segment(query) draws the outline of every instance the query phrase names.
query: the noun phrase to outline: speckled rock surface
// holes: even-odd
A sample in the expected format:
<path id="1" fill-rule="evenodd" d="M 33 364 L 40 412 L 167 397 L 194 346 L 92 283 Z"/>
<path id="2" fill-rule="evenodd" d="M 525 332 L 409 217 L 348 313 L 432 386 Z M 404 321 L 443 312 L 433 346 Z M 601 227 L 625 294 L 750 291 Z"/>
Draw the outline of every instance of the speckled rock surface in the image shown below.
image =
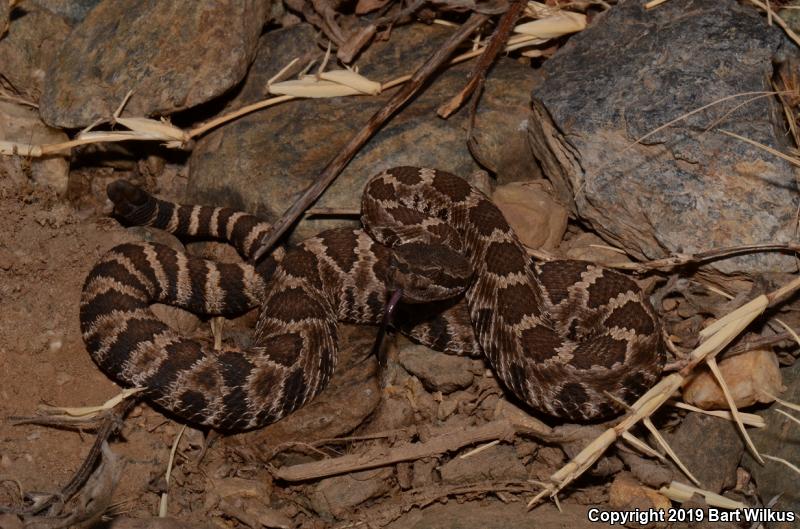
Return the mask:
<path id="1" fill-rule="evenodd" d="M 199 140 L 191 158 L 188 200 L 244 208 L 273 221 L 299 196 L 340 149 L 387 100 L 393 90 L 378 97 L 350 97 L 293 101 L 252 114 L 223 127 Z M 470 66 L 466 64 L 448 70 L 374 136 L 315 205 L 358 210 L 362 188 L 368 178 L 386 168 L 398 165 L 423 165 L 451 171 L 466 177 L 479 168 L 466 147 L 467 112 L 463 110 L 445 121 L 437 117 L 434 110 L 462 87 Z M 476 128 L 483 155 L 508 179 L 531 178 L 533 163 L 526 143 L 525 126 L 528 115 L 528 91 L 534 75 L 532 69 L 502 58 L 492 71 L 482 98 Z M 418 26 L 393 29 L 391 41 L 374 43 L 357 62 L 360 72 L 372 80 L 383 82 L 414 71 L 448 36 L 451 30 L 437 26 Z M 313 28 L 301 25 L 264 34 L 259 53 L 237 98 L 228 106 L 236 108 L 263 98 L 265 83 L 293 58 L 319 53 Z M 303 222 L 297 237 L 302 238 L 331 226 L 330 221 Z"/>
<path id="2" fill-rule="evenodd" d="M 35 6 L 29 6 L 24 9 L 20 7 L 15 9 L 14 19 L 5 36 L 0 37 L 0 75 L 4 80 L 2 84 L 8 84 L 9 90 L 31 101 L 38 101 L 42 93 L 46 67 L 51 59 L 55 55 L 70 32 L 70 28 L 66 21 L 57 15 Z M 3 22 L 2 12 L 0 12 L 0 34 L 2 34 Z"/>
<path id="3" fill-rule="evenodd" d="M 50 125 L 67 128 L 84 127 L 99 117 L 109 117 L 131 89 L 134 93 L 125 109 L 127 115 L 139 116 L 171 113 L 206 102 L 227 91 L 243 78 L 252 59 L 264 19 L 266 3 L 258 0 L 248 0 L 239 2 L 178 0 L 163 2 L 156 0 L 106 0 L 93 9 L 75 28 L 49 66 L 40 110 L 44 120 Z"/>
<path id="4" fill-rule="evenodd" d="M 778 28 L 767 27 L 765 19 L 753 9 L 731 0 L 694 0 L 668 3 L 647 11 L 639 1 L 622 2 L 570 40 L 542 69 L 547 79 L 532 92 L 536 102 L 528 131 L 535 154 L 563 200 L 571 202 L 573 210 L 607 240 L 640 258 L 659 258 L 673 252 L 693 252 L 721 246 L 791 240 L 799 197 L 795 171 L 783 160 L 720 132 L 720 128 L 779 149 L 785 148 L 779 110 L 770 98 L 757 98 L 735 109 L 748 98 L 736 98 L 687 117 L 633 145 L 634 141 L 680 116 L 733 94 L 771 89 L 772 58 L 785 40 Z M 774 254 L 749 255 L 713 263 L 714 268 L 725 273 L 796 270 L 793 256 Z M 705 131 L 713 123 L 717 129 Z"/>

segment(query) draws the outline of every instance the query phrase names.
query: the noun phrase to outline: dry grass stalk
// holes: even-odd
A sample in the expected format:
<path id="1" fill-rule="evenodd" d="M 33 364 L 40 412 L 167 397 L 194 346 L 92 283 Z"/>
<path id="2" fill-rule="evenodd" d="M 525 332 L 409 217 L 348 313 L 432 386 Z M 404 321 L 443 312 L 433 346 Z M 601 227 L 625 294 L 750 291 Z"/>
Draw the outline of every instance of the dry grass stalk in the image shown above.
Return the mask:
<path id="1" fill-rule="evenodd" d="M 701 486 L 700 481 L 693 475 L 666 441 L 652 422 L 649 417 L 645 417 L 642 422 L 655 439 L 659 446 L 668 454 L 670 458 L 690 480 L 698 486 Z"/>
<path id="2" fill-rule="evenodd" d="M 702 496 L 707 504 L 711 506 L 732 510 L 743 509 L 747 507 L 745 504 L 730 499 L 715 493 L 678 482 L 673 481 L 668 486 L 660 487 L 659 492 L 674 501 L 682 503 L 690 500 L 696 494 Z"/>
<path id="3" fill-rule="evenodd" d="M 788 461 L 782 458 L 774 456 L 764 454 L 764 458 L 782 463 L 798 474 L 800 474 L 800 468 Z"/>
<path id="4" fill-rule="evenodd" d="M 670 403 L 675 407 L 707 415 L 732 421 L 734 420 L 733 416 L 730 411 L 718 410 L 706 410 L 696 407 L 684 402 L 674 402 Z M 760 416 L 755 414 L 745 413 L 740 412 L 739 415 L 743 423 L 751 427 L 762 428 L 766 426 L 764 419 Z"/>
<path id="5" fill-rule="evenodd" d="M 656 7 L 666 2 L 668 0 L 650 0 L 650 1 L 645 4 L 644 3 L 644 8 L 648 10 Z"/>
<path id="6" fill-rule="evenodd" d="M 658 459 L 663 463 L 667 463 L 667 459 L 644 442 L 633 435 L 629 432 L 622 432 L 621 438 L 646 455 Z M 545 487 L 545 484 L 541 485 Z"/>
<path id="7" fill-rule="evenodd" d="M 177 434 L 171 448 L 166 470 L 165 475 L 166 490 L 161 494 L 159 505 L 159 517 L 166 517 L 168 510 L 168 491 L 171 475 L 171 471 L 173 467 L 177 448 L 182 437 L 186 429 L 186 425 L 184 424 Z"/>
<path id="8" fill-rule="evenodd" d="M 751 139 L 742 136 L 735 133 L 720 129 L 719 132 L 734 138 L 738 139 L 754 146 L 778 157 L 796 166 L 800 167 L 800 159 L 786 154 L 773 148 Z"/>
<path id="9" fill-rule="evenodd" d="M 43 405 L 39 406 L 40 411 L 52 416 L 52 418 L 68 421 L 87 421 L 92 419 L 103 412 L 112 409 L 124 400 L 137 394 L 146 388 L 126 388 L 103 404 L 98 406 L 80 407 L 56 407 Z M 61 415 L 57 415 L 60 411 Z"/>
<path id="10" fill-rule="evenodd" d="M 758 452 L 751 438 L 747 433 L 743 422 L 728 386 L 723 377 L 715 358 L 708 358 L 706 362 L 721 388 L 724 396 L 729 406 L 731 414 L 751 454 L 760 464 L 764 465 L 764 460 Z"/>
<path id="11" fill-rule="evenodd" d="M 768 4 L 760 1 L 761 0 L 749 0 L 749 2 L 766 12 L 771 19 L 770 21 L 774 21 L 777 25 L 781 27 L 787 35 L 792 40 L 797 44 L 800 45 L 800 36 L 797 35 L 781 17 L 772 11 Z"/>

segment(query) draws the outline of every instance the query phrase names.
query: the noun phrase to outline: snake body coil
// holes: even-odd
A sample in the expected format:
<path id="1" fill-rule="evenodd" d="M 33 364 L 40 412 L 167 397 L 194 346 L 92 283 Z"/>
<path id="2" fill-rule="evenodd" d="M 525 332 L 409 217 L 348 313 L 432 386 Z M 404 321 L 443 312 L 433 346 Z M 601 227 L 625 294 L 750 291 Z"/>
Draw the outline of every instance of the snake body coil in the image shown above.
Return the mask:
<path id="1" fill-rule="evenodd" d="M 287 251 L 280 250 L 258 265 L 227 264 L 191 257 L 160 244 L 144 243 L 124 244 L 111 249 L 91 271 L 84 284 L 80 311 L 81 329 L 88 350 L 102 371 L 122 384 L 143 387 L 145 397 L 191 422 L 225 430 L 251 429 L 276 421 L 310 400 L 325 387 L 337 363 L 337 321 L 379 324 L 389 289 L 402 288 L 406 294 L 395 322 L 400 331 L 435 349 L 466 355 L 482 351 L 505 386 L 533 408 L 571 420 L 588 420 L 620 412 L 613 399 L 631 403 L 657 380 L 664 362 L 660 328 L 652 308 L 634 282 L 618 273 L 581 261 L 554 261 L 535 266 L 500 212 L 485 195 L 454 175 L 430 169 L 402 167 L 385 171 L 369 181 L 363 194 L 362 219 L 366 230 L 338 229 L 324 232 Z M 132 224 L 151 225 L 179 235 L 227 240 L 246 258 L 252 256 L 269 225 L 248 214 L 225 208 L 182 206 L 160 200 L 120 180 L 108 187 L 116 212 Z M 261 307 L 252 347 L 214 351 L 209 345 L 182 337 L 159 320 L 148 306 L 164 302 L 199 314 L 230 316 Z"/>

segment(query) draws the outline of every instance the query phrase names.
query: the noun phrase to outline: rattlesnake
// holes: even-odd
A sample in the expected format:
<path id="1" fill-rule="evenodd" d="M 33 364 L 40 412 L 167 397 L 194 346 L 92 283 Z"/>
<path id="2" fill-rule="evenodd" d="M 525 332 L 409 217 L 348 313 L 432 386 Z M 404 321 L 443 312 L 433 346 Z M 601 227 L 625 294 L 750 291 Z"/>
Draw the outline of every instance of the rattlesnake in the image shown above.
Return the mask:
<path id="1" fill-rule="evenodd" d="M 506 388 L 535 409 L 570 420 L 587 420 L 611 416 L 643 393 L 659 376 L 664 360 L 659 323 L 649 302 L 634 282 L 621 274 L 583 261 L 555 261 L 534 265 L 501 213 L 485 195 L 457 176 L 431 169 L 402 167 L 385 171 L 368 181 L 362 198 L 362 229 L 341 228 L 324 232 L 286 251 L 281 249 L 257 265 L 221 263 L 196 258 L 155 243 L 122 244 L 110 250 L 90 272 L 83 287 L 80 312 L 81 330 L 88 350 L 103 372 L 122 384 L 143 387 L 145 397 L 190 422 L 225 430 L 250 429 L 274 422 L 314 398 L 326 385 L 337 363 L 337 321 L 379 324 L 389 293 L 402 288 L 403 295 L 394 325 L 408 336 L 435 349 L 460 354 L 483 353 Z M 270 225 L 251 215 L 226 208 L 181 206 L 158 199 L 122 180 L 107 188 L 117 214 L 132 224 L 156 226 L 178 235 L 229 240 L 244 258 L 252 256 Z M 179 336 L 149 310 L 152 303 L 167 303 L 200 314 L 230 316 L 261 306 L 252 347 L 215 350 L 208 344 Z"/>

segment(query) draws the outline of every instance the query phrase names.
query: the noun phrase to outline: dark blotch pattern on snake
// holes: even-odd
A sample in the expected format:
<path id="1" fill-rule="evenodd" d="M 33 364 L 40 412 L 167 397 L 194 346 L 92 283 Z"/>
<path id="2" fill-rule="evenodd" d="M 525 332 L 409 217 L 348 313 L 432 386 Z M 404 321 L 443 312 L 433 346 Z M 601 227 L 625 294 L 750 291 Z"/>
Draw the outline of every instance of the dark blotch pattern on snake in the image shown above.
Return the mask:
<path id="1" fill-rule="evenodd" d="M 621 412 L 617 399 L 629 404 L 658 379 L 664 360 L 659 324 L 649 303 L 633 281 L 623 275 L 585 262 L 557 261 L 534 265 L 500 212 L 485 195 L 457 176 L 431 169 L 402 167 L 385 171 L 368 182 L 362 199 L 362 221 L 366 230 L 338 229 L 321 233 L 288 250 L 279 250 L 256 266 L 215 262 L 190 256 L 155 243 L 122 244 L 110 250 L 90 272 L 84 284 L 80 313 L 81 328 L 88 351 L 103 372 L 124 385 L 142 387 L 146 398 L 190 422 L 229 431 L 253 428 L 272 423 L 311 400 L 325 387 L 337 363 L 337 321 L 378 325 L 390 289 L 403 288 L 404 295 L 394 325 L 412 338 L 435 349 L 460 354 L 483 353 L 506 388 L 534 408 L 569 420 L 591 420 Z M 252 256 L 269 225 L 253 216 L 226 208 L 178 205 L 162 201 L 125 182 L 117 181 L 107 189 L 117 213 L 132 224 L 156 226 L 178 235 L 230 241 L 244 258 Z M 208 344 L 185 338 L 166 326 L 149 308 L 154 302 L 174 305 L 198 314 L 230 316 L 261 307 L 252 347 L 215 350 Z"/>

